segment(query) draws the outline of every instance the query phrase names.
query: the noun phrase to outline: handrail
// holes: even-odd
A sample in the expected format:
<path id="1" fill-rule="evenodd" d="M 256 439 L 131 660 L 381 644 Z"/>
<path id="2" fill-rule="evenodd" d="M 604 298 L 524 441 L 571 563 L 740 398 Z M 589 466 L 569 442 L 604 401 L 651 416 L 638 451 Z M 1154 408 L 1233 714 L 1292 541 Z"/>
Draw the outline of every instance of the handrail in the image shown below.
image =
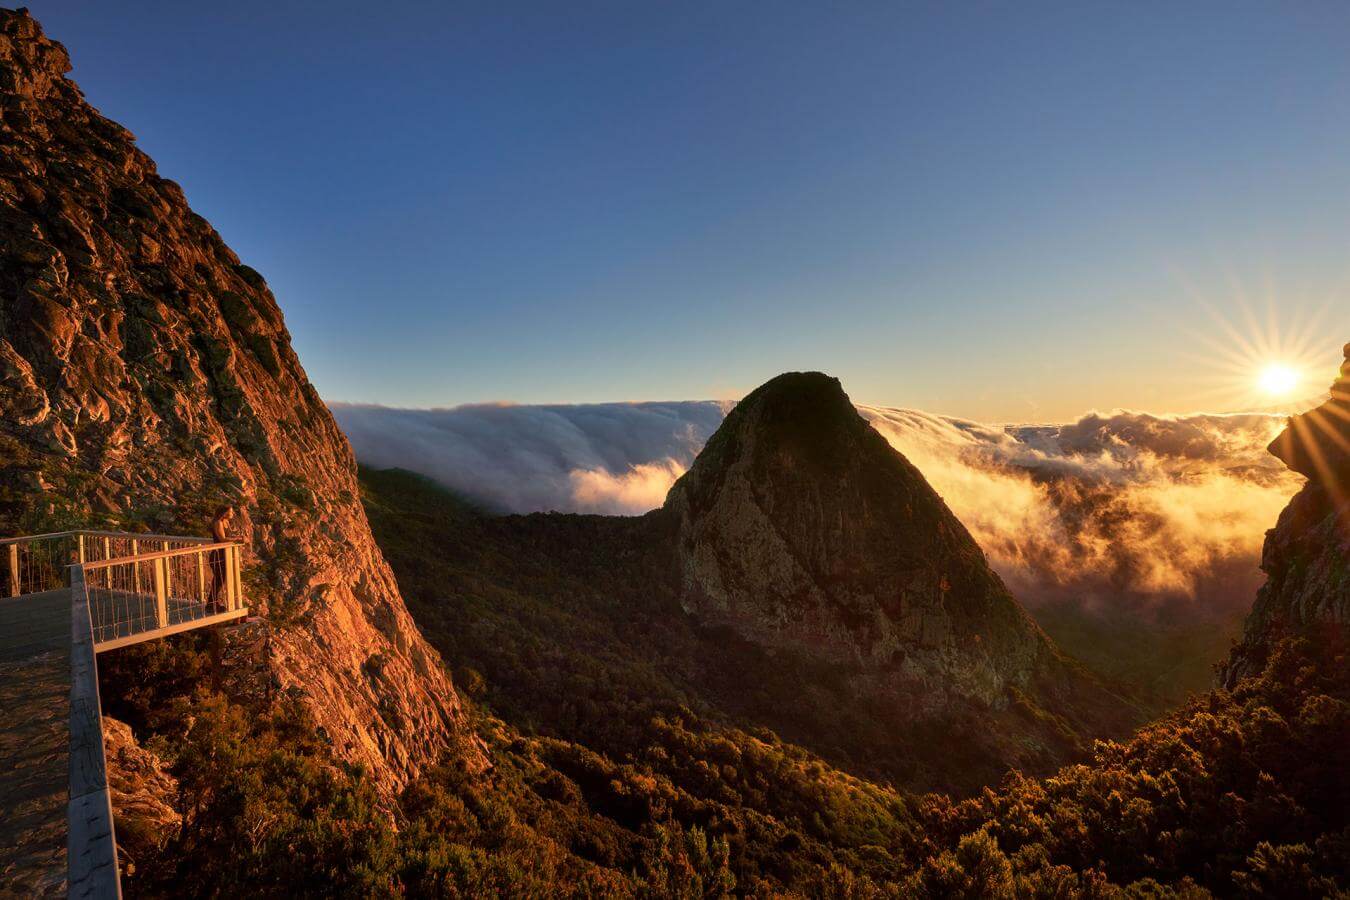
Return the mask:
<path id="1" fill-rule="evenodd" d="M 98 529 L 82 529 L 36 535 L 0 538 L 0 596 L 15 596 L 53 588 L 65 582 L 65 571 L 73 564 L 111 563 L 141 558 L 152 560 L 152 554 L 174 550 L 190 551 L 208 547 L 223 549 L 228 542 L 217 542 L 211 537 L 106 531 Z"/>
<path id="2" fill-rule="evenodd" d="M 108 531 L 93 529 L 77 529 L 58 532 L 0 538 L 0 546 L 16 543 L 23 543 L 84 535 L 86 536 L 128 538 L 150 540 L 166 540 L 199 543 L 213 542 L 213 538 L 206 538 L 197 536 L 150 533 Z"/>
<path id="3" fill-rule="evenodd" d="M 205 542 L 212 542 L 212 538 L 190 535 L 173 535 L 148 532 L 143 533 L 131 532 L 108 531 L 92 529 L 79 529 L 66 533 L 111 537 L 128 537 L 140 539 L 184 541 L 200 543 Z"/>
<path id="4" fill-rule="evenodd" d="M 232 547 L 242 547 L 243 543 L 234 541 L 199 544 L 190 547 L 144 553 L 102 560 L 70 563 L 71 566 L 81 566 L 86 570 L 105 568 L 121 564 L 148 562 L 165 558 L 195 554 L 215 550 L 221 550 Z"/>
<path id="5" fill-rule="evenodd" d="M 5 595 L 15 597 L 53 589 L 79 575 L 88 595 L 96 648 L 100 652 L 171 633 L 247 616 L 241 574 L 242 542 L 183 536 L 178 537 L 101 531 L 91 529 L 5 539 L 6 546 L 0 548 L 0 581 L 7 582 Z"/>
<path id="6" fill-rule="evenodd" d="M 71 626 L 71 678 L 69 732 L 69 783 L 67 813 L 67 882 L 69 897 L 121 898 L 116 846 L 115 827 L 108 781 L 99 696 L 95 644 L 88 596 L 82 570 L 77 566 L 70 571 Z"/>
<path id="7" fill-rule="evenodd" d="M 62 532 L 48 533 L 32 535 L 25 535 L 7 538 L 0 538 L 0 544 L 20 543 L 54 539 L 73 535 L 76 532 L 64 531 Z"/>
<path id="8" fill-rule="evenodd" d="M 241 577 L 242 543 L 232 541 L 198 544 L 106 559 L 96 559 L 73 563 L 68 571 L 82 573 L 89 598 L 96 648 L 100 652 L 181 631 L 247 616 Z"/>

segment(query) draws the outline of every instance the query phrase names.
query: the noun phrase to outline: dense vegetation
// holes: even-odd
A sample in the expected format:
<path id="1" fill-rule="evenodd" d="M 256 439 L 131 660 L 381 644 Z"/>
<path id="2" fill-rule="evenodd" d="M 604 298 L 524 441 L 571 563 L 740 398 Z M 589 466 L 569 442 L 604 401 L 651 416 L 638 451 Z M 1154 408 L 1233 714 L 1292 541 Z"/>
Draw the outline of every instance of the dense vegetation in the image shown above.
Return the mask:
<path id="1" fill-rule="evenodd" d="M 702 721 L 770 731 L 855 775 L 912 789 L 973 791 L 997 780 L 1024 746 L 1011 736 L 1025 731 L 1018 717 L 1044 724 L 1060 743 L 1057 759 L 1080 757 L 1089 750 L 1067 724 L 1023 695 L 1005 711 L 950 703 L 943 720 L 917 723 L 902 705 L 854 688 L 853 671 L 785 650 L 768 651 L 725 628 L 705 628 L 682 610 L 676 598 L 668 521 L 656 513 L 639 518 L 568 515 L 485 517 L 431 482 L 407 472 L 362 470 L 363 498 L 376 539 L 396 572 L 405 601 L 430 641 L 461 671 L 460 684 L 485 683 L 483 698 L 503 718 L 526 731 L 575 740 L 622 760 L 634 759 L 650 743 L 644 723 L 681 711 Z"/>
<path id="2" fill-rule="evenodd" d="M 1127 689 L 1140 706 L 1154 716 L 1173 710 L 1196 694 L 1204 693 L 1214 681 L 1214 663 L 1222 658 L 1241 633 L 1246 610 L 1250 608 L 1250 593 L 1243 611 L 1231 610 L 1202 598 L 1169 601 L 1151 608 L 1121 600 L 1121 609 L 1106 604 L 1086 605 L 1079 598 L 1042 603 L 1030 610 L 1035 619 L 1057 645 L 1095 671 Z"/>
<path id="3" fill-rule="evenodd" d="M 1350 738 L 1350 687 L 1344 647 L 1285 644 L 1264 673 L 1231 693 L 1217 692 L 1120 744 L 1102 743 L 1089 762 L 1040 780 L 1010 774 L 1000 787 L 959 803 L 937 794 L 911 798 L 845 776 L 789 746 L 667 721 L 640 765 L 620 765 L 573 742 L 526 738 L 490 717 L 479 723 L 496 768 L 487 779 L 443 769 L 405 792 L 397 812 L 402 830 L 392 829 L 359 773 L 333 766 L 323 743 L 284 695 L 262 713 L 209 691 L 194 648 L 152 644 L 134 661 L 172 695 L 174 680 L 196 684 L 164 708 L 160 697 L 143 708 L 168 710 L 141 722 L 179 777 L 183 828 L 126 880 L 129 893 L 278 894 L 534 894 L 697 896 L 790 891 L 817 896 L 1067 896 L 1168 895 L 1327 896 L 1346 888 L 1350 865 L 1350 796 L 1339 758 Z M 117 701 L 117 711 L 132 718 L 141 695 Z"/>
<path id="4" fill-rule="evenodd" d="M 905 889 L 949 896 L 965 877 L 994 879 L 972 893 L 1087 891 L 1151 879 L 1183 889 L 1190 883 L 1221 893 L 1256 891 L 1268 868 L 1304 859 L 1309 892 L 1345 867 L 1340 852 L 1350 800 L 1331 748 L 1350 744 L 1346 674 L 1341 646 L 1290 646 L 1262 677 L 1230 693 L 1212 693 L 1144 730 L 1129 743 L 1099 743 L 1088 761 L 1043 779 L 1013 773 L 997 788 L 961 802 L 932 794 L 918 800 L 885 788 L 890 818 L 862 845 L 848 822 L 868 820 L 847 806 L 820 813 L 780 802 L 782 787 L 764 796 L 732 781 L 721 760 L 740 762 L 747 745 L 810 760 L 823 784 L 855 781 L 831 766 L 867 770 L 846 739 L 832 744 L 811 729 L 810 703 L 829 703 L 828 671 L 804 671 L 781 659 L 764 659 L 729 634 L 699 634 L 662 595 L 661 558 L 642 555 L 659 523 L 570 516 L 484 518 L 441 490 L 407 473 L 365 471 L 362 475 L 368 514 L 414 612 L 447 657 L 469 667 L 459 679 L 515 728 L 583 745 L 598 756 L 637 766 L 687 792 L 732 798 L 731 821 L 765 814 L 794 830 L 790 848 L 813 842 L 817 852 L 790 854 L 813 873 L 808 877 L 765 874 L 752 841 L 732 842 L 731 867 L 743 889 L 763 878 L 778 886 L 849 885 L 861 892 Z M 962 751 L 950 736 L 926 735 L 903 750 L 916 756 Z M 698 767 L 669 765 L 667 756 L 674 737 Z M 765 724 L 829 758 L 818 760 L 775 738 Z M 666 728 L 674 704 L 680 704 L 680 731 Z M 761 859 L 780 859 L 778 845 Z M 1288 889 L 1293 872 L 1278 877 Z"/>
<path id="5" fill-rule="evenodd" d="M 208 636 L 187 635 L 109 654 L 101 660 L 107 711 L 128 721 L 177 776 L 182 825 L 137 852 L 137 867 L 124 879 L 130 894 L 552 895 L 713 897 L 730 894 L 831 896 L 1329 896 L 1350 888 L 1350 787 L 1340 759 L 1350 741 L 1350 669 L 1341 637 L 1285 642 L 1260 676 L 1196 700 L 1123 742 L 1100 742 L 1087 760 L 1042 779 L 1011 772 L 996 786 L 959 800 L 942 794 L 912 794 L 849 774 L 703 691 L 704 682 L 685 672 L 680 641 L 695 640 L 664 619 L 628 611 L 608 593 L 602 571 L 584 605 L 565 596 L 546 604 L 487 575 L 438 602 L 419 599 L 457 566 L 455 553 L 492 554 L 504 546 L 481 538 L 481 529 L 526 530 L 540 557 L 578 546 L 565 532 L 579 528 L 600 557 L 622 559 L 633 547 L 603 519 L 494 520 L 401 481 L 387 491 L 367 472 L 366 489 L 376 534 L 391 546 L 441 536 L 444 553 L 392 559 L 416 615 L 458 667 L 458 685 L 476 699 L 473 715 L 493 768 L 476 776 L 448 764 L 407 789 L 389 814 L 359 771 L 335 764 L 326 740 L 287 693 L 251 690 L 229 678 L 211 685 Z M 656 628 L 652 638 L 626 653 L 614 634 L 626 639 L 635 629 Z M 519 585 L 533 578 L 527 559 L 518 569 Z M 556 570 L 589 566 L 585 553 Z M 768 663 L 743 678 L 768 676 Z"/>
<path id="6" fill-rule="evenodd" d="M 141 864 L 124 879 L 129 893 L 278 894 L 287 893 L 540 894 L 720 896 L 731 891 L 825 884 L 834 867 L 892 879 L 899 861 L 916 854 L 919 840 L 909 808 L 897 793 L 841 774 L 795 747 L 737 732 L 715 732 L 678 716 L 649 723 L 653 739 L 642 762 L 621 764 L 573 742 L 529 737 L 484 714 L 477 722 L 494 767 L 484 778 L 447 766 L 406 790 L 395 811 L 398 830 L 392 828 L 360 772 L 334 764 L 323 739 L 285 693 L 258 703 L 231 698 L 208 687 L 206 639 L 187 637 L 111 654 L 101 676 L 111 695 L 134 668 L 142 688 L 105 698 L 111 714 L 127 719 L 167 761 L 179 781 L 178 806 L 184 824 L 155 848 L 137 848 Z"/>
<path id="7" fill-rule="evenodd" d="M 1181 891 L 1195 885 L 1223 895 L 1302 897 L 1331 896 L 1350 887 L 1350 784 L 1341 759 L 1350 741 L 1350 673 L 1346 642 L 1337 634 L 1317 642 L 1286 640 L 1260 676 L 1243 682 L 1233 692 L 1215 691 L 1140 731 L 1129 743 L 1100 743 L 1091 760 L 1040 780 L 1011 774 L 998 789 L 956 805 L 940 799 L 924 806 L 924 830 L 944 851 L 924 862 L 920 876 L 930 889 L 994 872 L 988 884 L 1045 894 L 1049 885 L 1133 885 L 1138 892 L 1156 891 L 1159 884 Z"/>

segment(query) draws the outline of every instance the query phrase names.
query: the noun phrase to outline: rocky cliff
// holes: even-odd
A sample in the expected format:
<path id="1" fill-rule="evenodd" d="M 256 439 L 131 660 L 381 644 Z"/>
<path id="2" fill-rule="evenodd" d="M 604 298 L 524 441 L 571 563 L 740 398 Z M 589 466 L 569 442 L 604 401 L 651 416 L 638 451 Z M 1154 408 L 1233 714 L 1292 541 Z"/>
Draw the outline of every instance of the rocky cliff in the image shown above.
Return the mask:
<path id="1" fill-rule="evenodd" d="M 991 570 L 977 544 L 920 473 L 858 414 L 837 380 L 818 373 L 789 373 L 769 381 L 739 403 L 669 495 L 663 514 L 674 518 L 682 604 L 706 623 L 728 626 L 761 645 L 803 653 L 850 671 L 860 689 L 889 696 L 912 715 L 939 714 L 960 702 L 1002 710 L 1019 697 L 1072 718 L 1090 707 L 1119 711 L 1120 703 L 1057 652 Z"/>
<path id="2" fill-rule="evenodd" d="M 1344 347 L 1345 358 L 1327 401 L 1309 412 L 1291 418 L 1284 432 L 1272 443 L 1269 451 L 1310 480 L 1283 511 L 1275 527 L 1267 533 L 1261 566 L 1267 576 L 1245 625 L 1243 635 L 1222 673 L 1222 681 L 1230 687 L 1246 676 L 1260 672 L 1275 645 L 1284 637 L 1303 635 L 1322 637 L 1342 634 L 1350 618 L 1350 343 Z"/>
<path id="3" fill-rule="evenodd" d="M 418 634 L 371 534 L 359 502 L 353 454 L 295 356 L 277 303 L 259 273 L 240 262 L 206 220 L 192 211 L 178 185 L 161 177 L 126 129 L 96 113 L 68 77 L 68 54 L 23 11 L 0 11 L 0 533 L 29 532 L 84 525 L 204 534 L 210 510 L 223 503 L 237 506 L 236 531 L 247 544 L 246 598 L 273 631 L 258 663 L 267 679 L 300 692 L 339 756 L 364 764 L 390 793 L 452 746 L 477 754 L 460 732 L 461 705 L 439 658 Z"/>

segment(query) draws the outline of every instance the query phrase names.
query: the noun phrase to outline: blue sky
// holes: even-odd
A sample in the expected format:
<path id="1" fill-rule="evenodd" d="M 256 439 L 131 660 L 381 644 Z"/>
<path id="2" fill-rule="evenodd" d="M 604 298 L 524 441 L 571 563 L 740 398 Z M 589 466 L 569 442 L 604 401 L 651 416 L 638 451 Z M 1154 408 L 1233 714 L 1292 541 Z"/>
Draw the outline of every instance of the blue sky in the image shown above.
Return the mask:
<path id="1" fill-rule="evenodd" d="M 1185 411 L 1215 404 L 1206 334 L 1222 338 L 1201 300 L 1235 321 L 1242 301 L 1285 324 L 1324 308 L 1315 336 L 1329 382 L 1350 329 L 1350 53 L 1350 6 L 1338 4 L 464 3 L 32 3 L 33 14 L 72 51 L 75 78 L 101 112 L 123 123 L 278 296 L 305 367 L 326 399 L 424 406 L 495 400 L 543 402 L 734 397 L 784 369 L 816 368 L 840 376 L 855 400 L 997 420 L 1066 419 L 1092 407 Z"/>

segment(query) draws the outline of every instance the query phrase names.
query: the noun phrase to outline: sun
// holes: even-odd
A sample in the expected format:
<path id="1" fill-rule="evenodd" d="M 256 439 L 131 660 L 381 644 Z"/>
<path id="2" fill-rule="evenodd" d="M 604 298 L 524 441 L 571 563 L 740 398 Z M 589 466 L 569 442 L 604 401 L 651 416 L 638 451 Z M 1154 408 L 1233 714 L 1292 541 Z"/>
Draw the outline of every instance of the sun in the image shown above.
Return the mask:
<path id="1" fill-rule="evenodd" d="M 1257 383 L 1261 391 L 1270 397 L 1281 398 L 1290 396 L 1298 387 L 1302 379 L 1298 370 L 1289 365 L 1281 363 L 1270 363 L 1263 367 L 1258 374 Z"/>
<path id="2" fill-rule="evenodd" d="M 1339 343 L 1328 338 L 1342 329 L 1330 327 L 1331 303 L 1308 300 L 1284 300 L 1273 286 L 1266 288 L 1264 316 L 1248 302 L 1239 284 L 1234 295 L 1218 306 L 1199 296 L 1193 297 L 1209 315 L 1209 325 L 1190 332 L 1197 346 L 1186 354 L 1198 364 L 1196 374 L 1190 377 L 1190 397 L 1206 408 L 1230 412 L 1262 413 L 1282 416 L 1310 408 L 1320 403 L 1322 378 L 1334 381 L 1335 371 L 1328 363 L 1341 357 Z"/>

